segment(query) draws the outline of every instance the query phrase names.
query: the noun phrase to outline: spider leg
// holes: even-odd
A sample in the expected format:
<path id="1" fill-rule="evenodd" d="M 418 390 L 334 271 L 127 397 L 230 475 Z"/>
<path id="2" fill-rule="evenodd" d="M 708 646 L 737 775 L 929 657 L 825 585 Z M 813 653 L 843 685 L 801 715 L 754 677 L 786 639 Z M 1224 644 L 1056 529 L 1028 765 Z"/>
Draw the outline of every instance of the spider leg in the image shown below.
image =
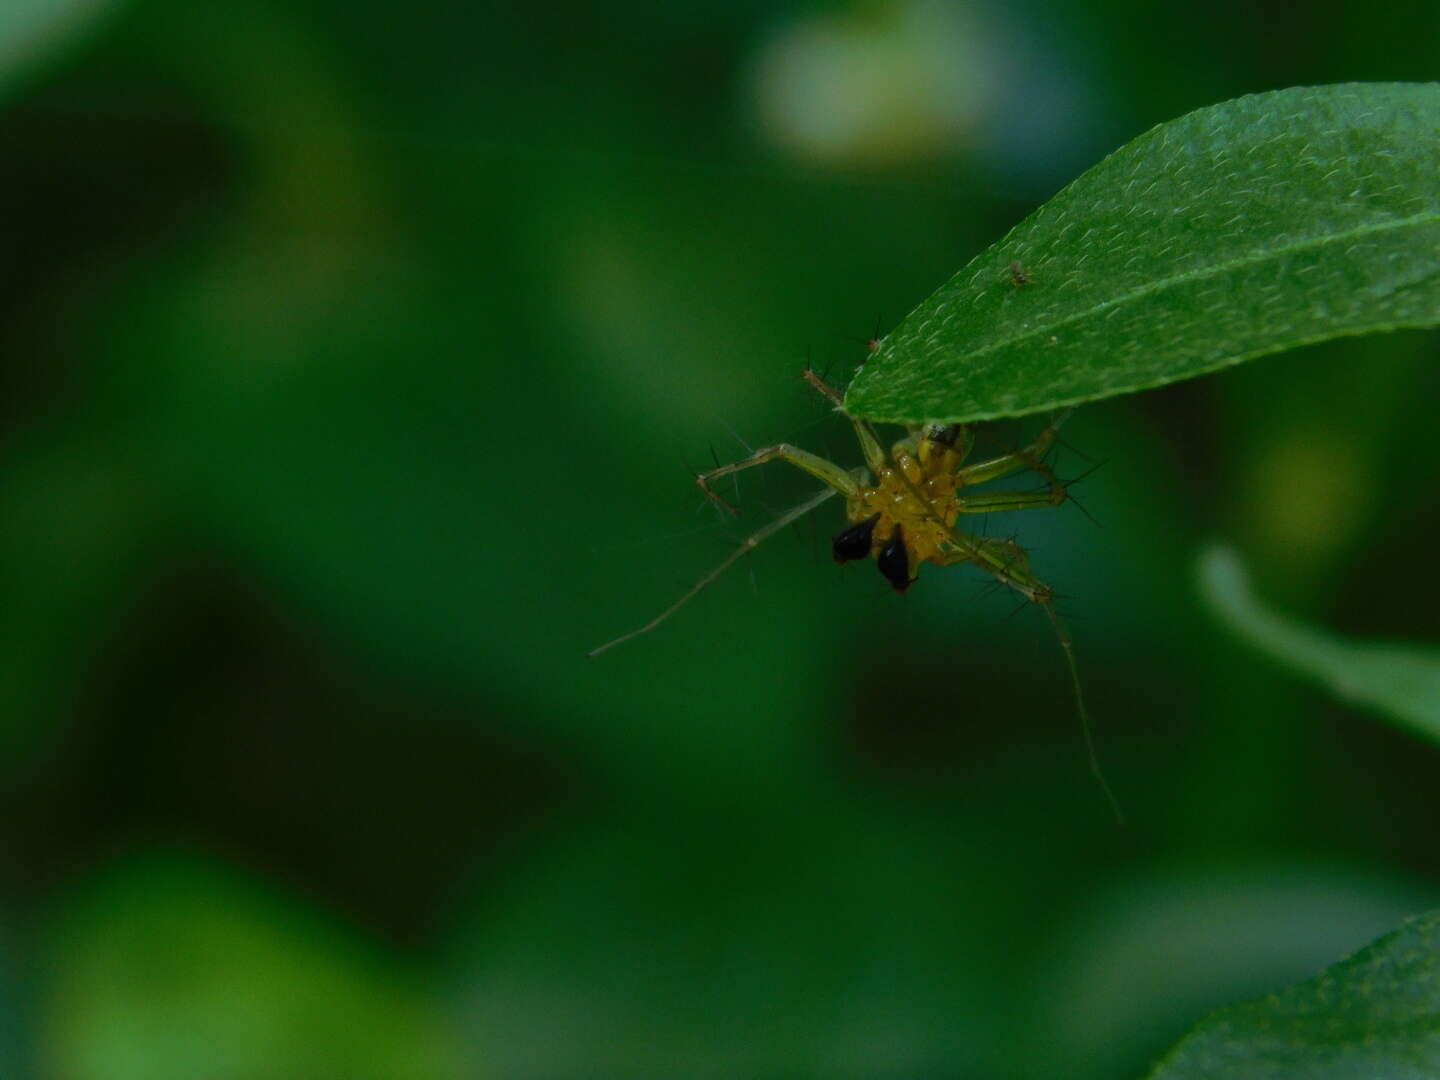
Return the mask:
<path id="1" fill-rule="evenodd" d="M 1055 609 L 1056 594 L 1052 588 L 1032 574 L 1024 548 L 1012 540 L 994 540 L 968 536 L 951 530 L 955 550 L 937 560 L 942 565 L 973 562 L 1044 610 L 1064 655 L 1087 753 L 1090 771 L 1101 789 L 1117 823 L 1125 824 L 1124 814 L 1103 772 L 1094 740 L 1090 715 L 1084 699 L 1073 640 L 1066 625 Z"/>
<path id="2" fill-rule="evenodd" d="M 594 657 L 658 626 L 713 582 L 731 566 L 769 537 L 782 530 L 836 494 L 836 489 L 827 488 L 788 511 L 749 536 L 725 559 L 701 578 L 683 595 L 648 623 L 590 651 L 587 656 Z"/>
<path id="3" fill-rule="evenodd" d="M 956 502 L 960 513 L 989 513 L 1028 509 L 1059 505 L 1069 497 L 1064 485 L 1057 481 L 1049 492 L 1033 492 L 1001 491 L 957 496 Z"/>
<path id="4" fill-rule="evenodd" d="M 835 491 L 852 498 L 859 493 L 856 480 L 851 473 L 825 459 L 793 446 L 783 443 L 755 451 L 751 456 L 740 461 L 721 466 L 696 476 L 696 484 L 715 503 L 733 513 L 738 513 L 738 509 L 719 496 L 710 486 L 713 481 L 774 460 L 782 460 L 811 474 Z"/>
<path id="5" fill-rule="evenodd" d="M 838 407 L 843 407 L 843 394 L 828 383 L 823 376 L 818 373 L 808 364 L 802 373 L 802 377 L 818 392 L 830 400 Z"/>
<path id="6" fill-rule="evenodd" d="M 847 415 L 853 426 L 865 460 L 872 472 L 877 474 L 885 467 L 886 457 L 878 439 L 868 422 Z M 834 403 L 837 409 L 843 413 L 844 397 L 842 393 L 830 385 L 808 365 L 803 372 L 803 377 L 815 390 Z"/>
<path id="7" fill-rule="evenodd" d="M 960 487 L 979 484 L 1022 469 L 1031 469 L 1054 478 L 1042 459 L 1056 441 L 1060 427 L 1074 410 L 1065 409 L 1052 419 L 1050 423 L 1028 446 L 1013 452 L 959 469 L 957 475 Z"/>
<path id="8" fill-rule="evenodd" d="M 1029 600 L 1045 605 L 1053 600 L 1053 591 L 1031 573 L 1027 554 L 1022 546 L 1010 539 L 994 539 L 971 536 L 952 530 L 950 541 L 954 549 L 935 560 L 943 567 L 968 562 L 973 563 L 992 575 L 998 581 L 1018 591 Z"/>

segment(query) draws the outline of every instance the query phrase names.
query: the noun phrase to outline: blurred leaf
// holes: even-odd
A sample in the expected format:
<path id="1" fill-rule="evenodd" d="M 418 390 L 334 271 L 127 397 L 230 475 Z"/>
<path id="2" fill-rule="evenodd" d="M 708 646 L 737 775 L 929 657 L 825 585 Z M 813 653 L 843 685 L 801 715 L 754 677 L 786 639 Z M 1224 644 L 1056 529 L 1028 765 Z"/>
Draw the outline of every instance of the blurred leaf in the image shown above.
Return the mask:
<path id="1" fill-rule="evenodd" d="M 1139 1075 L 1203 1016 L 1221 1004 L 1253 998 L 1312 975 L 1342 953 L 1359 949 L 1409 916 L 1436 904 L 1436 890 L 1376 872 L 1375 867 L 1279 856 L 1224 864 L 1206 859 L 1159 868 L 1148 867 L 1092 889 L 1077 919 L 1057 919 L 1035 981 L 1040 997 L 1034 1025 L 1048 1036 L 1020 1048 L 1028 1064 L 1022 1075 L 1111 1078 Z"/>
<path id="2" fill-rule="evenodd" d="M 1150 1080 L 1239 1080 L 1338 1080 L 1342 1078 L 1400 1080 L 1430 1078 L 1440 1074 L 1440 911 L 1413 920 L 1315 978 L 1262 999 L 1220 1010 L 1197 1026 L 1150 1074 Z"/>
<path id="3" fill-rule="evenodd" d="M 1190 113 L 1144 134 L 1090 170 L 963 269 L 901 322 L 856 377 L 846 397 L 847 412 L 880 422 L 970 421 L 1039 411 L 1162 385 L 1262 355 L 1332 337 L 1440 323 L 1440 268 L 1433 257 L 1440 238 L 1440 84 L 1346 84 L 1253 95 Z"/>
<path id="4" fill-rule="evenodd" d="M 915 819 L 895 820 L 829 802 L 787 819 L 737 806 L 733 818 L 631 809 L 558 831 L 499 896 L 488 896 L 445 954 L 457 958 L 457 996 L 472 1049 L 504 1077 L 995 1075 L 987 1066 L 1003 1054 L 998 1001 L 981 970 L 988 940 L 1004 940 L 994 922 L 1011 916 L 1015 904 L 995 900 L 1016 879 L 975 873 L 972 862 L 954 856 L 957 839 Z"/>
<path id="5" fill-rule="evenodd" d="M 0 89 L 19 69 L 49 53 L 92 23 L 114 5 L 111 0 L 7 0 L 0 8 Z"/>
<path id="6" fill-rule="evenodd" d="M 63 909 L 48 938 L 44 964 L 48 985 L 44 1074 L 76 1078 L 226 1077 L 455 1075 L 457 1067 L 441 1022 L 409 979 L 378 951 L 299 902 L 199 859 L 155 857 L 124 863 L 84 888 L 77 902 Z"/>
<path id="7" fill-rule="evenodd" d="M 1202 593 L 1230 629 L 1260 651 L 1303 674 L 1316 679 L 1342 700 L 1384 713 L 1432 739 L 1440 740 L 1440 650 L 1401 643 L 1374 643 L 1347 641 L 1270 611 L 1251 592 L 1245 570 L 1236 554 L 1228 548 L 1211 548 L 1198 561 Z"/>
<path id="8" fill-rule="evenodd" d="M 7 782 L 34 766 L 36 758 L 65 739 L 89 688 L 85 674 L 103 653 L 145 586 L 145 573 L 162 560 L 151 550 L 156 531 L 149 519 L 164 502 L 143 476 L 142 459 L 123 434 L 90 418 L 14 434 L 0 469 L 0 586 L 6 598 L 0 620 L 0 773 Z"/>

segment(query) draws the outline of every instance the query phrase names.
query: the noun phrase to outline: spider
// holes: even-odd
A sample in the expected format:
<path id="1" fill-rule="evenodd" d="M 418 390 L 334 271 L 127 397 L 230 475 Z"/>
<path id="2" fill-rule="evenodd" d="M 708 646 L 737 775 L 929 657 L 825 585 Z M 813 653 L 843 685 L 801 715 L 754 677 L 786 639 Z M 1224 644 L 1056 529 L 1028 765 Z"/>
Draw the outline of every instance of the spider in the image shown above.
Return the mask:
<path id="1" fill-rule="evenodd" d="M 850 525 L 832 539 L 833 558 L 841 564 L 874 556 L 878 570 L 898 593 L 914 585 L 919 566 L 927 561 L 943 567 L 971 561 L 1026 598 L 1053 612 L 1054 591 L 1031 573 L 1026 553 L 1014 540 L 978 537 L 953 528 L 960 514 L 979 514 L 1059 505 L 1068 499 L 1067 488 L 1043 461 L 1069 411 L 1056 416 L 1032 443 L 1023 449 L 971 465 L 963 465 L 972 447 L 972 430 L 963 424 L 916 425 L 886 453 L 869 423 L 851 418 L 867 465 L 849 470 L 785 442 L 755 451 L 750 457 L 697 475 L 696 484 L 715 504 L 734 514 L 739 512 L 711 487 L 719 479 L 778 459 L 793 465 L 822 481 L 826 488 L 746 538 L 735 551 L 651 622 L 591 651 L 592 657 L 656 627 L 755 547 L 836 494 L 845 495 Z M 965 489 L 1024 469 L 1037 472 L 1047 480 L 1047 490 L 961 493 Z M 807 367 L 804 380 L 837 406 L 843 404 L 843 395 Z"/>
<path id="2" fill-rule="evenodd" d="M 897 592 L 904 593 L 916 582 L 920 565 L 928 562 L 942 567 L 971 562 L 1045 611 L 1065 655 L 1092 769 L 1118 820 L 1124 820 L 1100 770 L 1092 741 L 1070 634 L 1055 610 L 1056 593 L 1031 572 L 1027 553 L 1016 541 L 967 534 L 954 527 L 960 516 L 1056 506 L 1070 498 L 1067 487 L 1044 461 L 1071 410 L 1058 413 L 1029 446 L 966 466 L 973 442 L 970 426 L 959 424 L 910 425 L 906 435 L 886 452 L 870 423 L 850 417 L 866 464 L 850 470 L 784 442 L 758 450 L 746 458 L 697 475 L 696 482 L 709 499 L 732 514 L 739 511 L 713 489 L 714 481 L 772 461 L 783 461 L 811 474 L 826 488 L 748 536 L 738 548 L 650 622 L 589 652 L 592 658 L 658 626 L 761 543 L 838 494 L 845 497 L 848 526 L 832 539 L 832 554 L 839 564 L 874 557 L 879 572 Z M 1037 473 L 1046 481 L 1044 490 L 969 492 L 970 488 L 1023 470 Z M 813 388 L 843 411 L 843 395 L 808 366 L 802 375 Z"/>

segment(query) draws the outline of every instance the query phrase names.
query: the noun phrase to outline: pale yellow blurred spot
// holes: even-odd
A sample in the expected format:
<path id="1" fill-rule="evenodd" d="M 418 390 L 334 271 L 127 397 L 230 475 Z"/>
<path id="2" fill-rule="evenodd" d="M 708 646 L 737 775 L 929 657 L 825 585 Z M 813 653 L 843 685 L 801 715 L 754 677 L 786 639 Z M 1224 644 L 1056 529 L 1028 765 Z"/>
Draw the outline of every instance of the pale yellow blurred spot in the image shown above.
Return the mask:
<path id="1" fill-rule="evenodd" d="M 1347 546 L 1370 517 L 1373 487 L 1368 464 L 1357 449 L 1332 429 L 1296 428 L 1280 435 L 1256 460 L 1246 495 L 1254 542 L 1264 546 L 1264 555 L 1283 562 L 1301 562 L 1300 570 L 1325 561 Z"/>
<path id="2" fill-rule="evenodd" d="M 754 260 L 753 271 L 738 275 L 741 282 L 754 282 L 750 290 L 737 283 L 736 266 L 748 260 L 734 251 L 734 237 L 699 223 L 676 226 L 642 207 L 598 201 L 572 214 L 558 215 L 549 242 L 542 236 L 536 250 L 548 255 L 561 322 L 585 357 L 587 383 L 615 395 L 611 408 L 656 429 L 690 432 L 697 421 L 713 423 L 720 418 L 752 431 L 746 417 L 772 407 L 787 383 L 799 398 L 802 357 L 778 358 L 755 311 L 746 306 L 763 293 L 764 258 Z M 771 379 L 748 378 L 745 357 L 762 357 L 774 373 Z M 744 450 L 738 443 L 726 450 Z"/>
<path id="3" fill-rule="evenodd" d="M 995 69 L 987 63 L 984 29 L 972 14 L 949 5 L 911 0 L 861 12 L 818 13 L 779 28 L 759 51 L 752 81 L 754 101 L 766 137 L 793 156 L 833 165 L 890 165 L 932 159 L 965 148 L 977 126 Z"/>

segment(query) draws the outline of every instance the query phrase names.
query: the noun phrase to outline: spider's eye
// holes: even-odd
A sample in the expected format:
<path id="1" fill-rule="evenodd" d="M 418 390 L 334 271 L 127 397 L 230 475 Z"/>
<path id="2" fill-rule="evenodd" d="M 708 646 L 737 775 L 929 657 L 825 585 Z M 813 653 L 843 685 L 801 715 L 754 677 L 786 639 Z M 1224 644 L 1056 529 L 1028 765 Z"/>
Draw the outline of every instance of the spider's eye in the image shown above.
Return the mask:
<path id="1" fill-rule="evenodd" d="M 851 527 L 834 537 L 832 544 L 834 558 L 838 563 L 867 558 L 871 552 L 873 532 L 880 515 L 876 515 Z"/>
<path id="2" fill-rule="evenodd" d="M 881 551 L 876 562 L 880 571 L 897 591 L 904 592 L 912 583 L 908 568 L 908 553 L 903 540 L 902 529 L 898 524 L 892 538 Z"/>
<path id="3" fill-rule="evenodd" d="M 933 424 L 927 426 L 924 432 L 924 438 L 950 448 L 954 448 L 963 430 L 962 426 L 953 424 L 945 425 Z"/>

